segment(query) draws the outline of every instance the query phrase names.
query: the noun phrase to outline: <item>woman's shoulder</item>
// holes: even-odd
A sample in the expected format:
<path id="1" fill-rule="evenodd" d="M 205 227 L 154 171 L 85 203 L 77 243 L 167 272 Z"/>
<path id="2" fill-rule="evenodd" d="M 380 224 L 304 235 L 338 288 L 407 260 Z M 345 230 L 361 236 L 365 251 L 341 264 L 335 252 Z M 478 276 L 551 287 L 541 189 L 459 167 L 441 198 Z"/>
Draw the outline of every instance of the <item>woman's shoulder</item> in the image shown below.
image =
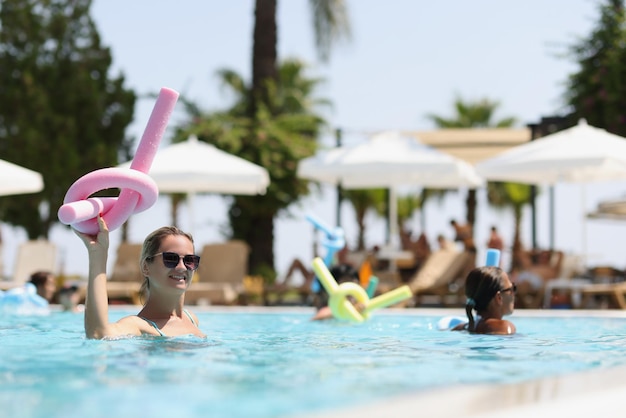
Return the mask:
<path id="1" fill-rule="evenodd" d="M 120 332 L 130 335 L 163 335 L 158 326 L 155 322 L 147 318 L 145 318 L 139 315 L 128 315 L 118 320 L 116 324 L 119 328 Z"/>
<path id="2" fill-rule="evenodd" d="M 515 325 L 511 322 L 507 320 L 503 319 L 491 318 L 486 318 L 488 319 L 483 319 L 478 322 L 475 328 L 475 333 L 488 334 L 508 335 L 515 334 L 516 330 Z"/>

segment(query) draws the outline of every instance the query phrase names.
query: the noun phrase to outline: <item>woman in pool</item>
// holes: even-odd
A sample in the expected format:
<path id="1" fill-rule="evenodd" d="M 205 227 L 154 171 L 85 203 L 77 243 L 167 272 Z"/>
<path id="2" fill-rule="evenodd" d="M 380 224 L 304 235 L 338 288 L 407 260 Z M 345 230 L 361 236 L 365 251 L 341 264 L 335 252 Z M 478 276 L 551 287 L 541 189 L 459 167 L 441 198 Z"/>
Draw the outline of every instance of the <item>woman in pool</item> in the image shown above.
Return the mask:
<path id="1" fill-rule="evenodd" d="M 108 304 L 106 267 L 109 243 L 109 232 L 103 219 L 98 217 L 99 233 L 94 236 L 75 231 L 87 248 L 89 256 L 89 272 L 87 294 L 85 305 L 85 330 L 87 337 L 100 339 L 127 336 L 151 335 L 156 336 L 171 336 L 192 335 L 204 337 L 203 333 L 198 329 L 198 317 L 184 309 L 184 297 L 194 272 L 198 268 L 200 259 L 194 252 L 193 237 L 175 227 L 162 227 L 151 233 L 144 241 L 140 260 L 140 267 L 145 279 L 142 288 L 146 297 L 146 302 L 138 314 L 124 317 L 112 324 L 108 319 Z"/>
<path id="2" fill-rule="evenodd" d="M 500 267 L 486 266 L 473 269 L 467 276 L 465 284 L 465 294 L 467 298 L 466 307 L 466 312 L 469 322 L 457 325 L 453 330 L 467 330 L 472 333 L 483 334 L 514 334 L 516 330 L 515 325 L 502 317 L 513 313 L 515 299 L 516 285 L 511 282 L 507 274 Z M 474 309 L 477 313 L 478 317 L 476 322 L 473 315 Z"/>

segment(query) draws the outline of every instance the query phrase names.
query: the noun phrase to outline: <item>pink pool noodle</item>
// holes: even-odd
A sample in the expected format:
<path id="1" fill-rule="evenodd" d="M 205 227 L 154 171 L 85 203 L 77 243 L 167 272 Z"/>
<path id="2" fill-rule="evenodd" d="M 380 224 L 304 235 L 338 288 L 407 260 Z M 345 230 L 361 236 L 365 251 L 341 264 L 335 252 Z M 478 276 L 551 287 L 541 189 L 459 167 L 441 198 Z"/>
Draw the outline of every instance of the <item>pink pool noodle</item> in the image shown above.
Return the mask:
<path id="1" fill-rule="evenodd" d="M 109 230 L 117 229 L 133 214 L 147 209 L 155 203 L 158 197 L 158 189 L 155 183 L 147 174 L 153 161 L 159 146 L 160 141 L 166 129 L 169 119 L 178 98 L 178 92 L 167 88 L 162 88 L 160 92 L 131 165 L 131 169 L 109 168 L 97 170 L 86 175 L 77 180 L 70 188 L 66 194 L 63 205 L 58 212 L 59 219 L 62 223 L 70 225 L 80 232 L 91 234 L 97 233 L 98 227 L 96 219 L 98 214 L 102 214 Z M 121 190 L 119 198 L 88 198 L 97 191 L 118 186 Z"/>
<path id="2" fill-rule="evenodd" d="M 160 143 L 162 137 L 165 132 L 171 114 L 177 101 L 179 95 L 176 91 L 166 88 L 162 88 L 160 92 L 147 125 L 132 162 L 130 168 L 146 173 L 148 173 Z"/>

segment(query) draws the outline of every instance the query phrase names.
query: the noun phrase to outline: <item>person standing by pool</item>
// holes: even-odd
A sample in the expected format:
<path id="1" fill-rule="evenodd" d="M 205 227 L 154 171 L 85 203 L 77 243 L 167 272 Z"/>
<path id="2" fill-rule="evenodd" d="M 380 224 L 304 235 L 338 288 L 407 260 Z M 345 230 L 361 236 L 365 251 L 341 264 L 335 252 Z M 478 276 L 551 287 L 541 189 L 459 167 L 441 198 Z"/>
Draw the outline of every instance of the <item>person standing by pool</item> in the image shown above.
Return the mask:
<path id="1" fill-rule="evenodd" d="M 496 226 L 494 224 L 490 229 L 490 233 L 489 238 L 487 244 L 487 248 L 490 249 L 496 249 L 500 251 L 501 253 L 504 249 L 504 242 L 501 236 L 500 236 Z"/>
<path id="2" fill-rule="evenodd" d="M 157 336 L 171 336 L 192 335 L 204 337 L 203 333 L 198 329 L 198 317 L 184 309 L 184 297 L 193 275 L 199 265 L 200 257 L 194 254 L 194 245 L 192 236 L 175 227 L 162 227 L 149 234 L 144 241 L 140 261 L 140 268 L 145 279 L 141 290 L 145 290 L 146 302 L 138 314 L 124 317 L 114 323 L 110 323 L 108 317 L 108 304 L 106 268 L 109 244 L 109 232 L 103 217 L 98 217 L 99 232 L 94 236 L 75 231 L 87 248 L 89 257 L 89 272 L 87 294 L 85 305 L 85 330 L 87 337 L 99 339 L 126 336 L 152 335 Z"/>
<path id="3" fill-rule="evenodd" d="M 484 266 L 473 269 L 468 275 L 465 282 L 466 312 L 469 323 L 456 325 L 452 330 L 467 330 L 472 333 L 483 334 L 514 334 L 516 330 L 515 325 L 502 317 L 513 314 L 516 289 L 516 285 L 511 282 L 506 272 L 498 267 Z M 473 310 L 477 312 L 478 318 L 474 319 Z"/>

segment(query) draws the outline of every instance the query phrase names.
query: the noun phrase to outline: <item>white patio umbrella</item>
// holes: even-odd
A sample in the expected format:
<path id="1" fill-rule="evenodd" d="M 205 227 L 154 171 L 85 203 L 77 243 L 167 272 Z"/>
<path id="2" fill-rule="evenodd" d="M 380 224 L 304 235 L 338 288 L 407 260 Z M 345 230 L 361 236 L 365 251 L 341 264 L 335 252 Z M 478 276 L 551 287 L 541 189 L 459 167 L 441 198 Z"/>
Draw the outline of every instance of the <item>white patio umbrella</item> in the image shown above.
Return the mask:
<path id="1" fill-rule="evenodd" d="M 41 191 L 44 186 L 42 175 L 37 172 L 0 159 L 0 196 L 4 196 L 21 194 L 34 193 Z"/>
<path id="2" fill-rule="evenodd" d="M 168 146 L 158 151 L 155 156 L 148 174 L 155 180 L 160 192 L 165 193 L 184 193 L 188 195 L 190 212 L 193 212 L 193 200 L 196 193 L 212 193 L 244 195 L 264 194 L 270 182 L 267 169 L 241 158 L 218 149 L 212 145 L 200 141 L 193 135 L 186 141 Z M 119 166 L 130 168 L 130 161 Z M 189 215 L 193 223 L 193 213 Z"/>
<path id="3" fill-rule="evenodd" d="M 357 145 L 340 147 L 321 152 L 314 156 L 301 161 L 298 167 L 298 177 L 339 185 L 348 189 L 390 188 L 389 214 L 390 236 L 397 236 L 397 204 L 395 192 L 396 186 L 415 185 L 430 188 L 439 188 L 478 187 L 483 185 L 484 181 L 469 163 L 437 150 L 410 137 L 403 136 L 397 132 L 385 132 Z"/>
<path id="4" fill-rule="evenodd" d="M 476 165 L 476 169 L 481 176 L 490 181 L 501 181 L 530 184 L 555 184 L 559 182 L 584 182 L 626 179 L 626 138 L 608 132 L 603 129 L 590 126 L 582 118 L 576 126 L 569 128 L 510 149 L 493 158 L 482 161 Z"/>
<path id="5" fill-rule="evenodd" d="M 562 182 L 580 182 L 580 183 L 626 179 L 626 138 L 608 132 L 602 129 L 591 126 L 582 118 L 575 126 L 510 149 L 493 158 L 482 161 L 476 165 L 476 169 L 481 176 L 490 181 L 501 181 L 541 185 L 552 185 Z M 586 245 L 586 236 L 583 236 L 583 245 Z"/>
<path id="6" fill-rule="evenodd" d="M 37 172 L 0 159 L 0 196 L 8 196 L 22 194 L 35 193 L 41 191 L 44 187 L 43 179 L 41 174 Z M 0 275 L 3 275 L 3 264 L 1 256 L 0 259 Z M 0 250 L 2 246 L 2 237 L 0 234 Z"/>

